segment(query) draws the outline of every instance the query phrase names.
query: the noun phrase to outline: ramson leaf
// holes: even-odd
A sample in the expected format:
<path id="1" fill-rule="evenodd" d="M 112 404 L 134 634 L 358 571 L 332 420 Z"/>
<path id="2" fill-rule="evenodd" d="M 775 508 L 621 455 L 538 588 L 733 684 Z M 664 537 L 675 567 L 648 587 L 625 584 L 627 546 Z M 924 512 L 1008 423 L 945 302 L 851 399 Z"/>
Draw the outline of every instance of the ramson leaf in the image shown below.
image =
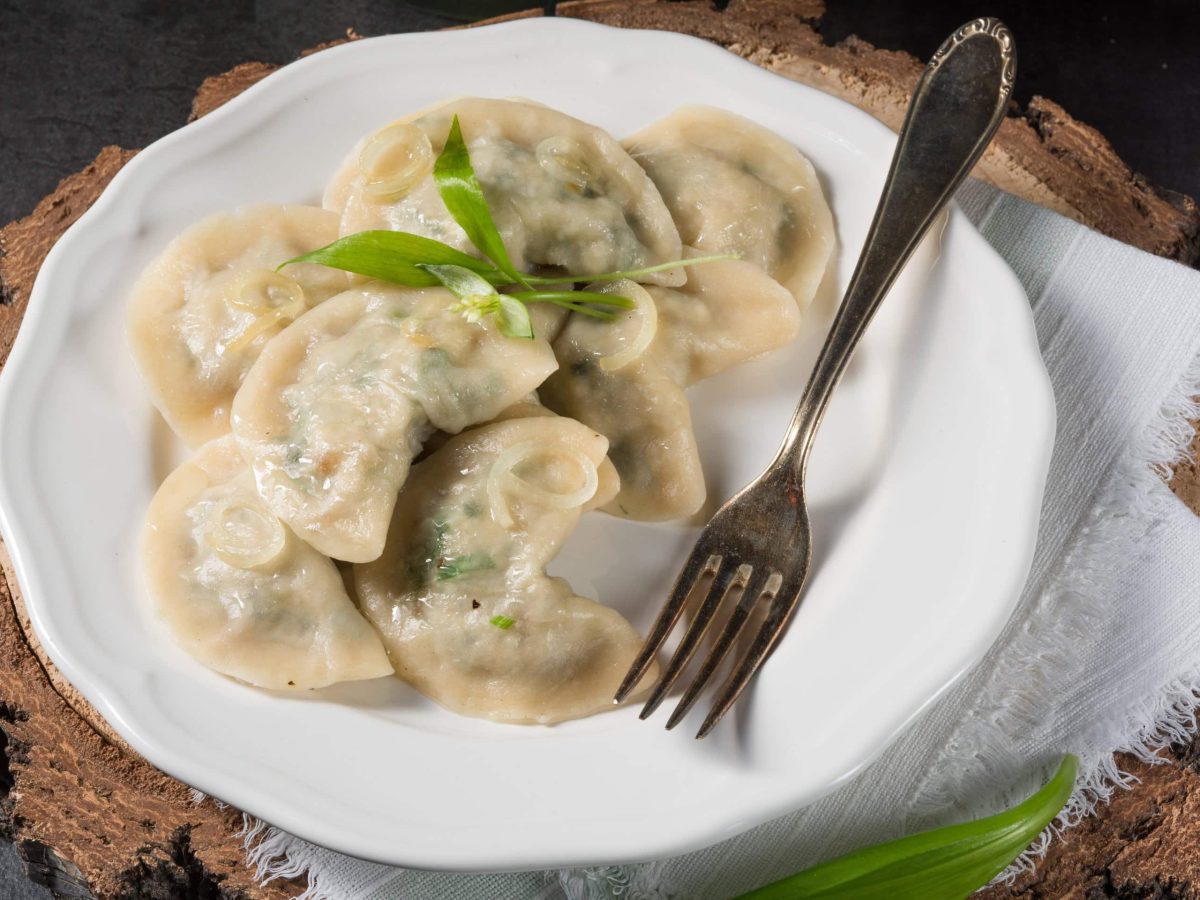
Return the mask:
<path id="1" fill-rule="evenodd" d="M 612 308 L 632 308 L 634 302 L 624 297 L 596 292 L 555 290 L 553 286 L 567 282 L 633 280 L 648 274 L 737 257 L 727 254 L 673 261 L 639 269 L 590 275 L 524 275 L 514 267 L 494 222 L 462 136 L 460 121 L 455 115 L 445 145 L 434 164 L 434 180 L 446 208 L 471 241 L 494 265 L 433 239 L 405 232 L 377 230 L 356 233 L 280 264 L 278 270 L 295 263 L 320 264 L 405 286 L 422 287 L 443 284 L 460 299 L 455 309 L 473 322 L 485 315 L 494 316 L 501 332 L 510 337 L 533 338 L 533 329 L 525 303 L 547 301 L 579 314 L 606 320 L 614 319 Z M 494 286 L 518 283 L 527 289 L 534 283 L 551 289 L 499 294 Z"/>
<path id="2" fill-rule="evenodd" d="M 422 263 L 417 267 L 435 278 L 434 283 L 440 283 L 462 300 L 489 298 L 487 302 L 493 302 L 490 298 L 499 296 L 493 285 L 478 273 L 460 265 L 430 264 Z"/>
<path id="3" fill-rule="evenodd" d="M 501 333 L 508 337 L 532 339 L 534 337 L 531 318 L 524 303 L 514 297 L 498 293 L 488 281 L 477 273 L 456 265 L 423 265 L 419 267 L 429 273 L 460 299 L 456 309 L 472 321 L 478 321 L 484 314 L 493 316 Z"/>
<path id="4" fill-rule="evenodd" d="M 524 283 L 524 278 L 513 265 L 492 217 L 480 184 L 473 169 L 457 115 L 455 115 L 445 145 L 434 164 L 434 179 L 441 198 L 452 217 L 466 233 L 472 244 L 489 258 L 499 270 L 517 282 Z"/>
<path id="5" fill-rule="evenodd" d="M 572 280 L 589 281 L 609 281 L 626 280 L 638 281 L 646 275 L 720 261 L 736 260 L 740 258 L 737 253 L 725 253 L 671 261 L 641 268 L 583 276 L 566 276 Z"/>
<path id="6" fill-rule="evenodd" d="M 989 882 L 1020 854 L 1060 812 L 1073 791 L 1078 761 L 1073 755 L 1065 756 L 1051 781 L 1022 804 L 999 814 L 968 823 L 932 830 L 864 849 L 817 866 L 744 895 L 739 900 L 934 900 L 954 900 L 966 897 Z"/>
<path id="7" fill-rule="evenodd" d="M 497 317 L 499 330 L 507 337 L 532 339 L 534 335 L 531 319 L 525 304 L 505 294 L 498 294 L 499 309 Z"/>
<path id="8" fill-rule="evenodd" d="M 277 269 L 296 263 L 312 263 L 368 276 L 401 285 L 418 287 L 438 285 L 439 280 L 421 266 L 428 265 L 451 265 L 479 273 L 485 278 L 509 281 L 486 262 L 435 240 L 404 232 L 375 230 L 356 233 L 282 263 Z"/>
<path id="9" fill-rule="evenodd" d="M 515 292 L 509 295 L 524 302 L 548 302 L 558 304 L 582 304 L 587 303 L 626 309 L 632 309 L 635 305 L 633 301 L 620 295 L 586 291 L 531 291 L 527 292 Z"/>

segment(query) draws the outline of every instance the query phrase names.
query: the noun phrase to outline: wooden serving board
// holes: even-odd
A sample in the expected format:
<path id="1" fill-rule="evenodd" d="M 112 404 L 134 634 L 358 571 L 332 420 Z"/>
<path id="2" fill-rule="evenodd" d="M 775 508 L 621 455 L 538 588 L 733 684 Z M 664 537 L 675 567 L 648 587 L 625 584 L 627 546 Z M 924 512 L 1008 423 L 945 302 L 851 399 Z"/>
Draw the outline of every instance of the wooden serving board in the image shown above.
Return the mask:
<path id="1" fill-rule="evenodd" d="M 0 835 L 15 841 L 32 877 L 68 898 L 282 898 L 296 895 L 304 885 L 284 880 L 259 887 L 244 864 L 241 812 L 210 801 L 195 804 L 187 786 L 163 774 L 129 750 L 52 666 L 32 634 L 9 559 L 0 545 L 0 765 Z M 1006 190 L 1060 212 L 1127 243 L 1192 265 L 1200 254 L 1200 214 L 1192 199 L 1158 190 L 1130 171 L 1101 136 L 1050 101 L 1036 97 L 1026 110 L 1014 109 L 975 174 Z M 1200 744 L 1181 748 L 1164 766 L 1150 767 L 1128 758 L 1122 764 L 1142 781 L 1135 790 L 1119 793 L 1108 808 L 1055 843 L 1044 865 L 1011 888 L 993 888 L 988 897 L 1183 897 L 1200 880 Z M 722 11 L 706 2 L 667 3 L 654 0 L 581 0 L 558 5 L 558 13 L 620 26 L 672 30 L 706 38 L 763 67 L 846 99 L 896 128 L 922 65 L 908 54 L 878 50 L 855 37 L 829 47 L 815 29 L 823 9 L 819 0 L 734 0 Z M 86 210 L 135 151 L 111 145 L 84 170 L 69 177 L 27 217 L 0 229 L 0 366 L 8 356 L 37 271 L 53 243 Z M 194 102 L 193 117 L 204 115 L 271 72 L 272 66 L 251 61 L 203 83 Z M 1200 514 L 1200 472 L 1190 465 L 1177 471 L 1171 487 Z"/>

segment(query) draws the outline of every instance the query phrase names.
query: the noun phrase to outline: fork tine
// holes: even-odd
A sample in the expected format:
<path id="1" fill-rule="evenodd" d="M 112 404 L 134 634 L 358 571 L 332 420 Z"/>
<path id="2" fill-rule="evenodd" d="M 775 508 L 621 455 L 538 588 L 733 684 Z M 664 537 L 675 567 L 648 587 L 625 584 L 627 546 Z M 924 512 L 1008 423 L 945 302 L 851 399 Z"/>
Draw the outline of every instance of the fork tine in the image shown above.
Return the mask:
<path id="1" fill-rule="evenodd" d="M 686 601 L 699 577 L 707 571 L 720 569 L 722 558 L 719 554 L 708 554 L 697 544 L 676 580 L 669 599 L 660 612 L 642 648 L 619 687 L 614 697 L 614 703 L 622 703 L 641 680 L 656 654 L 682 613 Z"/>
<path id="2" fill-rule="evenodd" d="M 723 563 L 714 575 L 714 579 L 702 604 L 672 658 L 658 684 L 646 702 L 639 718 L 646 719 L 657 709 L 680 674 L 694 655 L 695 651 L 730 589 L 739 582 L 744 587 L 753 569 L 745 563 L 736 567 Z"/>
<path id="3" fill-rule="evenodd" d="M 803 583 L 802 579 L 800 584 L 776 596 L 759 631 L 744 658 L 722 688 L 719 695 L 696 736 L 697 740 L 705 737 L 735 702 L 761 666 L 778 640 L 798 603 Z"/>
<path id="4" fill-rule="evenodd" d="M 783 579 L 778 572 L 771 570 L 765 575 L 761 574 L 745 587 L 742 596 L 700 670 L 693 679 L 665 725 L 668 730 L 674 728 L 688 713 L 713 675 L 719 667 L 749 618 L 753 608 L 764 596 L 769 599 L 775 598 Z"/>

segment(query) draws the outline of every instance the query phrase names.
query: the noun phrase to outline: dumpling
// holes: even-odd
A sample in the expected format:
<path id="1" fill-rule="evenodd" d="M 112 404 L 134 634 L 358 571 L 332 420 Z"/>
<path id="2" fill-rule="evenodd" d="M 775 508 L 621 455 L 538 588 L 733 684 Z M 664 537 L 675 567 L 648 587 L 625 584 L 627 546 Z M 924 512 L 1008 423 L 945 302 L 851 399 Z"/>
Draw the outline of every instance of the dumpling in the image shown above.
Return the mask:
<path id="1" fill-rule="evenodd" d="M 365 613 L 380 631 L 397 674 L 435 701 L 457 713 L 511 723 L 550 723 L 584 716 L 612 707 L 612 696 L 640 648 L 642 639 L 619 612 L 575 594 L 565 580 L 545 575 L 545 569 L 585 510 L 609 500 L 616 488 L 616 477 L 605 458 L 606 440 L 592 430 L 569 419 L 536 414 L 486 425 L 457 436 L 415 467 L 397 502 L 385 552 L 377 561 L 354 567 L 355 584 Z M 652 684 L 657 672 L 651 671 L 642 684 Z"/>
<path id="2" fill-rule="evenodd" d="M 333 562 L 297 538 L 260 500 L 251 474 L 232 438 L 227 436 L 207 444 L 166 479 L 157 492 L 148 511 L 142 549 L 147 584 L 156 611 L 176 639 L 193 657 L 212 669 L 248 683 L 271 689 L 314 689 L 342 681 L 370 679 L 393 673 L 378 635 L 356 609 Z"/>
<path id="3" fill-rule="evenodd" d="M 526 271 L 538 266 L 561 267 L 578 276 L 643 267 L 679 259 L 681 247 L 678 231 L 652 182 L 615 139 L 598 128 L 547 107 L 519 101 L 469 98 L 457 100 L 384 128 L 360 142 L 326 190 L 326 205 L 342 212 L 342 235 L 373 229 L 399 230 L 434 238 L 471 253 L 475 251 L 442 202 L 431 174 L 434 160 L 443 147 L 454 115 L 458 115 L 474 168 L 514 266 Z M 649 277 L 656 284 L 681 284 L 683 275 L 677 269 Z"/>
<path id="4" fill-rule="evenodd" d="M 799 335 L 802 317 L 801 310 L 786 288 L 755 265 L 738 260 L 720 260 L 688 268 L 686 285 L 676 288 L 647 286 L 646 290 L 654 301 L 660 338 L 652 343 L 648 351 L 658 358 L 678 383 L 687 386 L 789 344 Z M 696 251 L 685 248 L 685 257 L 697 255 Z"/>
<path id="5" fill-rule="evenodd" d="M 326 210 L 304 206 L 255 206 L 205 219 L 179 236 L 144 271 L 133 290 L 128 313 L 128 332 L 133 353 L 154 402 L 172 429 L 192 448 L 228 432 L 230 404 L 248 369 L 269 339 L 299 314 L 350 285 L 346 273 L 321 266 L 301 264 L 288 267 L 285 274 L 273 271 L 280 263 L 338 239 L 338 217 Z"/>
<path id="6" fill-rule="evenodd" d="M 558 366 L 547 341 L 504 337 L 489 318 L 473 324 L 451 309 L 457 299 L 443 288 L 413 289 L 373 283 L 347 291 L 305 314 L 271 342 L 250 371 L 233 404 L 232 428 L 268 506 L 307 542 L 328 556 L 351 562 L 367 562 L 382 553 L 395 498 L 422 443 L 434 429 L 453 433 L 491 418 L 536 388 Z"/>
<path id="7" fill-rule="evenodd" d="M 719 261 L 690 267 L 687 284 L 680 288 L 644 287 L 628 282 L 592 287 L 635 299 L 637 308 L 608 323 L 573 315 L 553 345 L 561 367 L 538 392 L 548 408 L 591 426 L 610 440 L 609 454 L 621 478 L 620 492 L 604 509 L 617 515 L 645 521 L 661 521 L 695 514 L 705 502 L 706 488 L 684 386 L 791 342 L 798 334 L 800 314 L 792 295 L 755 265 L 739 261 Z"/>
<path id="8" fill-rule="evenodd" d="M 811 163 L 792 145 L 769 130 L 746 119 L 715 108 L 684 106 L 624 141 L 626 148 L 653 180 L 671 213 L 684 244 L 709 254 L 733 252 L 764 270 L 791 291 L 802 309 L 810 303 L 822 279 L 835 242 L 832 217 Z"/>
<path id="9" fill-rule="evenodd" d="M 538 395 L 551 410 L 589 425 L 608 439 L 610 457 L 620 477 L 620 492 L 604 509 L 620 516 L 647 521 L 660 521 L 694 514 L 703 504 L 707 492 L 688 405 L 682 386 L 651 353 L 616 371 L 604 371 L 599 364 L 602 357 L 618 354 L 622 328 L 574 315 L 554 345 L 561 367 L 543 386 Z M 625 320 L 636 325 L 632 317 Z"/>

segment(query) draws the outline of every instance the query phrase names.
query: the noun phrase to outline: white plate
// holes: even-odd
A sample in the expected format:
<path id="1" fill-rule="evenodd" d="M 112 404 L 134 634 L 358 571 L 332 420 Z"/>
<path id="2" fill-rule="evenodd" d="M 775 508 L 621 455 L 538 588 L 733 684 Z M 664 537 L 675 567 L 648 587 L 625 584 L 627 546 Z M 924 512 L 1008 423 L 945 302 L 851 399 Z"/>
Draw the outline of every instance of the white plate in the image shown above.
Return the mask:
<path id="1" fill-rule="evenodd" d="M 391 678 L 291 697 L 250 689 L 208 672 L 177 650 L 148 612 L 137 573 L 135 539 L 154 487 L 153 420 L 122 337 L 125 297 L 138 272 L 175 235 L 204 215 L 247 203 L 317 201 L 325 180 L 361 133 L 450 95 L 521 96 L 540 100 L 625 136 L 683 103 L 708 103 L 740 112 L 795 141 L 822 173 L 842 248 L 800 345 L 701 385 L 690 393 L 711 494 L 721 501 L 760 470 L 777 445 L 870 220 L 895 141 L 887 128 L 842 102 L 772 75 L 702 41 L 664 33 L 619 30 L 548 18 L 459 32 L 392 36 L 348 44 L 288 65 L 221 109 L 141 152 L 51 252 L 38 278 L 17 345 L 0 381 L 0 519 L 38 636 L 58 667 L 132 746 L 168 773 L 309 840 L 376 861 L 439 869 L 492 870 L 624 862 L 680 853 L 721 839 L 819 798 L 863 766 L 984 652 L 1008 617 L 1028 569 L 1053 432 L 1053 403 L 1024 295 L 1015 278 L 957 210 L 919 253 L 881 312 L 834 398 L 808 473 L 817 556 L 806 599 L 780 648 L 731 717 L 703 743 L 692 740 L 702 709 L 672 734 L 628 708 L 551 728 L 505 726 L 453 716 Z M 685 526 L 632 524 L 591 515 L 554 567 L 646 628 L 696 531 Z"/>

